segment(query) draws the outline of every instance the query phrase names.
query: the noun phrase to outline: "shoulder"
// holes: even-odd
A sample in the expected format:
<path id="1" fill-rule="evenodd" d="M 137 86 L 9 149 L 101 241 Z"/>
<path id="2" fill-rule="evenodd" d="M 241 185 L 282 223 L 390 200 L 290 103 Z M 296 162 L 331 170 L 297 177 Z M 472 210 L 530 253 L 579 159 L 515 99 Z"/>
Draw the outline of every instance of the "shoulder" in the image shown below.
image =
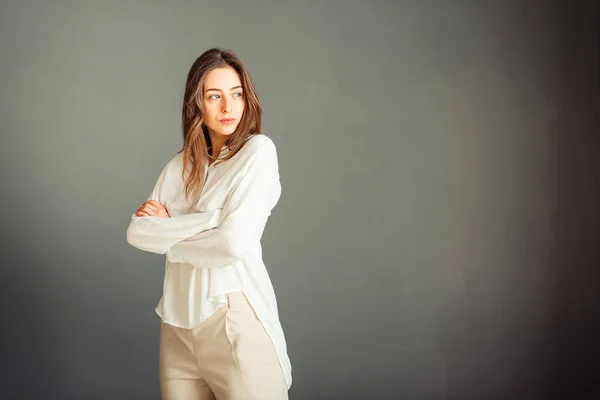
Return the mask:
<path id="1" fill-rule="evenodd" d="M 253 153 L 261 151 L 276 151 L 275 144 L 271 138 L 265 134 L 257 134 L 259 135 L 254 135 L 248 138 L 245 143 L 242 149 L 246 148 L 249 153 Z"/>
<path id="2" fill-rule="evenodd" d="M 180 173 L 183 169 L 183 151 L 173 156 L 169 159 L 167 161 L 164 165 L 162 169 L 161 175 L 165 176 L 170 175 L 174 173 Z"/>
<path id="3" fill-rule="evenodd" d="M 249 161 L 256 159 L 261 159 L 265 158 L 270 159 L 277 159 L 277 153 L 274 141 L 268 136 L 264 134 L 257 135 L 254 135 L 247 139 L 239 152 L 241 156 L 244 160 Z"/>
<path id="4" fill-rule="evenodd" d="M 164 168 L 169 170 L 178 169 L 182 169 L 183 163 L 183 152 L 180 152 L 175 155 L 169 159 Z"/>

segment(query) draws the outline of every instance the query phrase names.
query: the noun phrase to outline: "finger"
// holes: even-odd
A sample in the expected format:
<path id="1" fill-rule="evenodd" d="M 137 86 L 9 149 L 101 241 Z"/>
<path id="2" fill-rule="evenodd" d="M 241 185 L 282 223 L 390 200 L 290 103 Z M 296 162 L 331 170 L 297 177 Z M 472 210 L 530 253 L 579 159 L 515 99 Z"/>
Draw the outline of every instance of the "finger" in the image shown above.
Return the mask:
<path id="1" fill-rule="evenodd" d="M 145 205 L 139 208 L 140 213 L 141 212 L 144 212 L 149 214 L 152 213 L 153 213 L 153 211 L 150 207 L 149 205 Z"/>
<path id="2" fill-rule="evenodd" d="M 161 208 L 165 208 L 162 204 L 155 200 L 151 200 L 147 202 L 147 203 L 151 204 L 156 207 Z"/>
<path id="3" fill-rule="evenodd" d="M 146 204 L 145 207 L 145 208 L 150 210 L 154 212 L 157 212 L 158 210 L 159 209 L 155 206 L 150 204 Z"/>
<path id="4" fill-rule="evenodd" d="M 145 207 L 143 211 L 144 212 L 148 214 L 150 216 L 158 215 L 157 214 L 157 212 L 147 207 Z"/>

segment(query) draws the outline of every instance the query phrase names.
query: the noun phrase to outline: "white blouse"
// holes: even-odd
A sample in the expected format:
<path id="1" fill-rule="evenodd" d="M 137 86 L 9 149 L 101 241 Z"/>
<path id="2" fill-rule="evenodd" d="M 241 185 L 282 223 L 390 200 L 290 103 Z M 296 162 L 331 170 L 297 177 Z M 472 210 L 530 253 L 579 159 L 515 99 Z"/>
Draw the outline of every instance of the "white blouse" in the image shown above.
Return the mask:
<path id="1" fill-rule="evenodd" d="M 138 249 L 159 254 L 166 254 L 165 273 L 162 296 L 155 310 L 164 322 L 178 327 L 189 328 L 197 326 L 209 317 L 219 308 L 227 305 L 227 293 L 243 290 L 275 347 L 289 389 L 292 383 L 291 370 L 284 333 L 280 323 L 275 293 L 262 256 L 261 238 L 268 219 L 281 194 L 276 146 L 268 136 L 260 134 L 250 137 L 234 158 L 207 166 L 204 184 L 197 202 L 188 201 L 184 196 L 183 165 L 183 152 L 177 154 L 163 169 L 148 200 L 156 200 L 168 209 L 171 218 L 132 216 L 127 231 L 127 242 Z M 219 156 L 223 157 L 230 152 L 224 145 Z"/>

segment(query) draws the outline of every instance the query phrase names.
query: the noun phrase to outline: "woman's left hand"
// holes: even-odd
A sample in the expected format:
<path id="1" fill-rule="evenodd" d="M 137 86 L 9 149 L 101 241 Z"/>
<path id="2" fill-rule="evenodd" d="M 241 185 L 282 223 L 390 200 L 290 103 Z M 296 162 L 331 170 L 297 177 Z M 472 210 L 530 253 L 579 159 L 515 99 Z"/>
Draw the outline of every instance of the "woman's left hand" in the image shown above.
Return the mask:
<path id="1" fill-rule="evenodd" d="M 158 202 L 154 200 L 150 200 L 143 203 L 141 207 L 136 210 L 135 216 L 153 216 L 165 218 L 169 218 L 170 216 L 167 209 L 163 205 Z"/>

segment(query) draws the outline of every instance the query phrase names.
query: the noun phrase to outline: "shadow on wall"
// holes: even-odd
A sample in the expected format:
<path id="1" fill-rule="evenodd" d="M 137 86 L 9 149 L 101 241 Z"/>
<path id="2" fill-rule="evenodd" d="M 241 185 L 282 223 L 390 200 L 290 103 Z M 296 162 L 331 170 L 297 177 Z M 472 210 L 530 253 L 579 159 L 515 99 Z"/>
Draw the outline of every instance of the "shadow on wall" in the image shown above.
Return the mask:
<path id="1" fill-rule="evenodd" d="M 559 197 L 561 212 L 557 227 L 558 242 L 557 247 L 556 282 L 551 309 L 553 321 L 552 331 L 553 337 L 553 394 L 558 398 L 584 398 L 593 393 L 599 393 L 596 372 L 600 349 L 597 343 L 600 335 L 600 109 L 600 6 L 596 0 L 579 1 L 565 9 L 566 26 L 564 39 L 561 44 L 562 58 L 561 83 L 564 118 L 561 119 L 561 133 L 557 150 Z"/>
<path id="2" fill-rule="evenodd" d="M 5 305 L 2 315 L 3 371 L 3 397 L 16 399 L 45 398 L 49 394 L 68 393 L 68 378 L 61 367 L 69 363 L 67 349 L 59 346 L 65 331 L 67 322 L 60 316 L 65 289 L 56 278 L 52 278 L 50 266 L 69 261 L 56 259 L 51 256 L 44 256 L 42 260 L 31 252 L 24 254 L 25 249 L 12 248 L 3 251 L 8 268 L 4 267 L 0 302 Z M 57 391 L 58 385 L 64 385 L 63 390 Z"/>
<path id="3" fill-rule="evenodd" d="M 92 261 L 84 268 L 79 267 L 86 258 L 76 252 L 56 251 L 52 255 L 29 251 L 21 244 L 29 241 L 16 241 L 16 247 L 2 251 L 7 266 L 3 270 L 0 300 L 5 307 L 2 316 L 2 353 L 3 371 L 2 399 L 35 399 L 58 398 L 65 399 L 152 398 L 158 391 L 158 380 L 137 385 L 129 385 L 131 381 L 143 380 L 151 373 L 157 374 L 156 358 L 158 351 L 158 320 L 154 319 L 152 327 L 142 327 L 134 315 L 132 302 L 97 278 L 109 272 L 104 264 L 108 257 L 95 254 L 97 261 Z M 147 329 L 152 329 L 155 340 L 155 353 L 143 351 L 149 347 L 141 339 L 137 329 L 145 331 L 144 337 L 150 336 Z M 114 380 L 114 365 L 132 372 L 122 383 Z M 152 372 L 138 370 L 139 365 L 147 365 Z M 123 282 L 131 287 L 136 282 Z M 147 315 L 141 315 L 140 320 L 147 320 Z M 123 324 L 124 315 L 129 319 Z M 106 310 L 117 310 L 108 314 Z M 137 390 L 131 393 L 132 386 Z"/>
<path id="4" fill-rule="evenodd" d="M 596 367 L 600 352 L 598 344 L 600 304 L 600 70 L 600 28 L 599 7 L 592 1 L 578 1 L 564 7 L 561 48 L 560 99 L 561 107 L 550 176 L 555 180 L 558 209 L 548 216 L 546 226 L 551 228 L 552 248 L 547 251 L 546 263 L 524 258 L 529 245 L 527 236 L 512 238 L 506 247 L 485 256 L 485 262 L 462 269 L 465 279 L 465 292 L 448 301 L 439 311 L 439 346 L 446 359 L 448 397 L 457 399 L 494 397 L 503 398 L 586 398 L 592 393 L 598 393 Z"/>

